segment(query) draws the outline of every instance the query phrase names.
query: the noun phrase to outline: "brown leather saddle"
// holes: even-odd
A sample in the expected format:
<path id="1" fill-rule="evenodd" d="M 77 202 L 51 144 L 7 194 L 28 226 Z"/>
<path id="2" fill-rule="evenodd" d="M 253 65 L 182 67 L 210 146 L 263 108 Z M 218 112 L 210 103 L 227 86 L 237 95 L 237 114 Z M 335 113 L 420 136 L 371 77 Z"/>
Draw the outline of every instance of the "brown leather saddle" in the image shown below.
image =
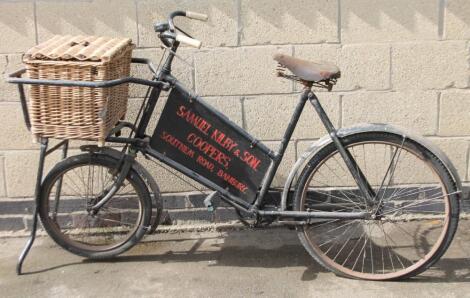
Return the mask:
<path id="1" fill-rule="evenodd" d="M 273 56 L 273 59 L 279 63 L 283 67 L 287 68 L 294 76 L 303 81 L 315 83 L 321 82 L 325 82 L 329 83 L 330 80 L 335 80 L 339 78 L 341 73 L 339 68 L 335 65 L 331 63 L 325 62 L 318 63 L 300 59 L 284 54 L 278 53 Z M 279 74 L 282 76 L 289 77 L 285 75 Z"/>

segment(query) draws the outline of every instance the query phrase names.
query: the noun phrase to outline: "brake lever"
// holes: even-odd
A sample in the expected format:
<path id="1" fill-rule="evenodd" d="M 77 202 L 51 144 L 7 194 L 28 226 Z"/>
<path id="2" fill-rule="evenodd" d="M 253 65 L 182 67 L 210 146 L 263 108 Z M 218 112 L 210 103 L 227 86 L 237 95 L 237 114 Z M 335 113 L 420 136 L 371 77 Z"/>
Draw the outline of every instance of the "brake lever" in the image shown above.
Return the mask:
<path id="1" fill-rule="evenodd" d="M 176 29 L 181 32 L 187 36 L 191 38 L 195 38 L 189 34 L 181 29 L 181 28 L 175 25 L 175 29 Z"/>

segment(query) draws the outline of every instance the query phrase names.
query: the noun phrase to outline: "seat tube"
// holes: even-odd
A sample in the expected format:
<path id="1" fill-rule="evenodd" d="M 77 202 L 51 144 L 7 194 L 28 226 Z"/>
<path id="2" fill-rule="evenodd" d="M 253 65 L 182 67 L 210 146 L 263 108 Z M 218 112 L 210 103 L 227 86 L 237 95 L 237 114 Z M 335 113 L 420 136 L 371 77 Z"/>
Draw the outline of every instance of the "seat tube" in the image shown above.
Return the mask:
<path id="1" fill-rule="evenodd" d="M 329 118 L 320 103 L 316 95 L 312 92 L 309 92 L 308 99 L 315 109 L 327 131 L 332 140 L 336 146 L 348 169 L 366 200 L 367 205 L 372 208 L 373 204 L 373 201 L 376 195 L 366 178 L 362 171 L 357 164 L 355 160 L 349 151 L 343 145 L 337 135 L 337 131 L 331 122 Z"/>
<path id="2" fill-rule="evenodd" d="M 280 145 L 273 161 L 268 169 L 267 173 L 263 181 L 260 192 L 256 200 L 253 205 L 252 209 L 257 210 L 262 203 L 263 199 L 267 192 L 273 180 L 279 166 L 282 160 L 287 147 L 301 115 L 307 100 L 307 97 L 310 91 L 310 88 L 306 88 L 300 96 L 299 100 L 291 118 Z"/>

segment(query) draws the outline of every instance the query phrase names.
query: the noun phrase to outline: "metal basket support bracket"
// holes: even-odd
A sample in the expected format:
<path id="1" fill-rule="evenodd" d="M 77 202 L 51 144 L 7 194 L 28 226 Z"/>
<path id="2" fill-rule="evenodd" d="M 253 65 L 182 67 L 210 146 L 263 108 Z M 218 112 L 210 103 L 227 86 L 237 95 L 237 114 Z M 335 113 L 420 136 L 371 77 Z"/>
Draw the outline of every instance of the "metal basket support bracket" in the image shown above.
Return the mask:
<path id="1" fill-rule="evenodd" d="M 38 223 L 39 203 L 41 193 L 42 189 L 41 189 L 44 171 L 44 166 L 46 157 L 51 153 L 60 148 L 62 148 L 62 159 L 65 159 L 67 157 L 68 145 L 68 140 L 64 140 L 59 143 L 48 150 L 48 143 L 49 143 L 47 138 L 39 138 L 40 147 L 40 151 L 35 188 L 34 197 L 34 206 L 33 219 L 30 236 L 19 257 L 18 262 L 16 267 L 16 271 L 17 275 L 23 274 L 22 269 L 23 263 L 29 252 L 34 242 L 35 241 Z M 62 182 L 61 179 L 58 181 L 58 185 L 55 199 L 57 200 L 60 190 Z"/>

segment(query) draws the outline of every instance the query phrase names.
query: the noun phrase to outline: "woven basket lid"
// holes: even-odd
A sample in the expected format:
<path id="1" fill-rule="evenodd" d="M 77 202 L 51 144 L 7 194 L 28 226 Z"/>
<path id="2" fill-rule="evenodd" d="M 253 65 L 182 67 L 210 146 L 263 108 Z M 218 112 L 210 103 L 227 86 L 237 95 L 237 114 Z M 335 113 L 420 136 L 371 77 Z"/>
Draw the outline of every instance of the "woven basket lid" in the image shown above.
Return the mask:
<path id="1" fill-rule="evenodd" d="M 33 60 L 73 61 L 83 61 L 108 62 L 121 53 L 129 46 L 134 47 L 130 38 L 117 38 L 90 36 L 55 35 L 54 37 L 32 48 L 25 53 L 23 60 L 26 62 Z"/>

